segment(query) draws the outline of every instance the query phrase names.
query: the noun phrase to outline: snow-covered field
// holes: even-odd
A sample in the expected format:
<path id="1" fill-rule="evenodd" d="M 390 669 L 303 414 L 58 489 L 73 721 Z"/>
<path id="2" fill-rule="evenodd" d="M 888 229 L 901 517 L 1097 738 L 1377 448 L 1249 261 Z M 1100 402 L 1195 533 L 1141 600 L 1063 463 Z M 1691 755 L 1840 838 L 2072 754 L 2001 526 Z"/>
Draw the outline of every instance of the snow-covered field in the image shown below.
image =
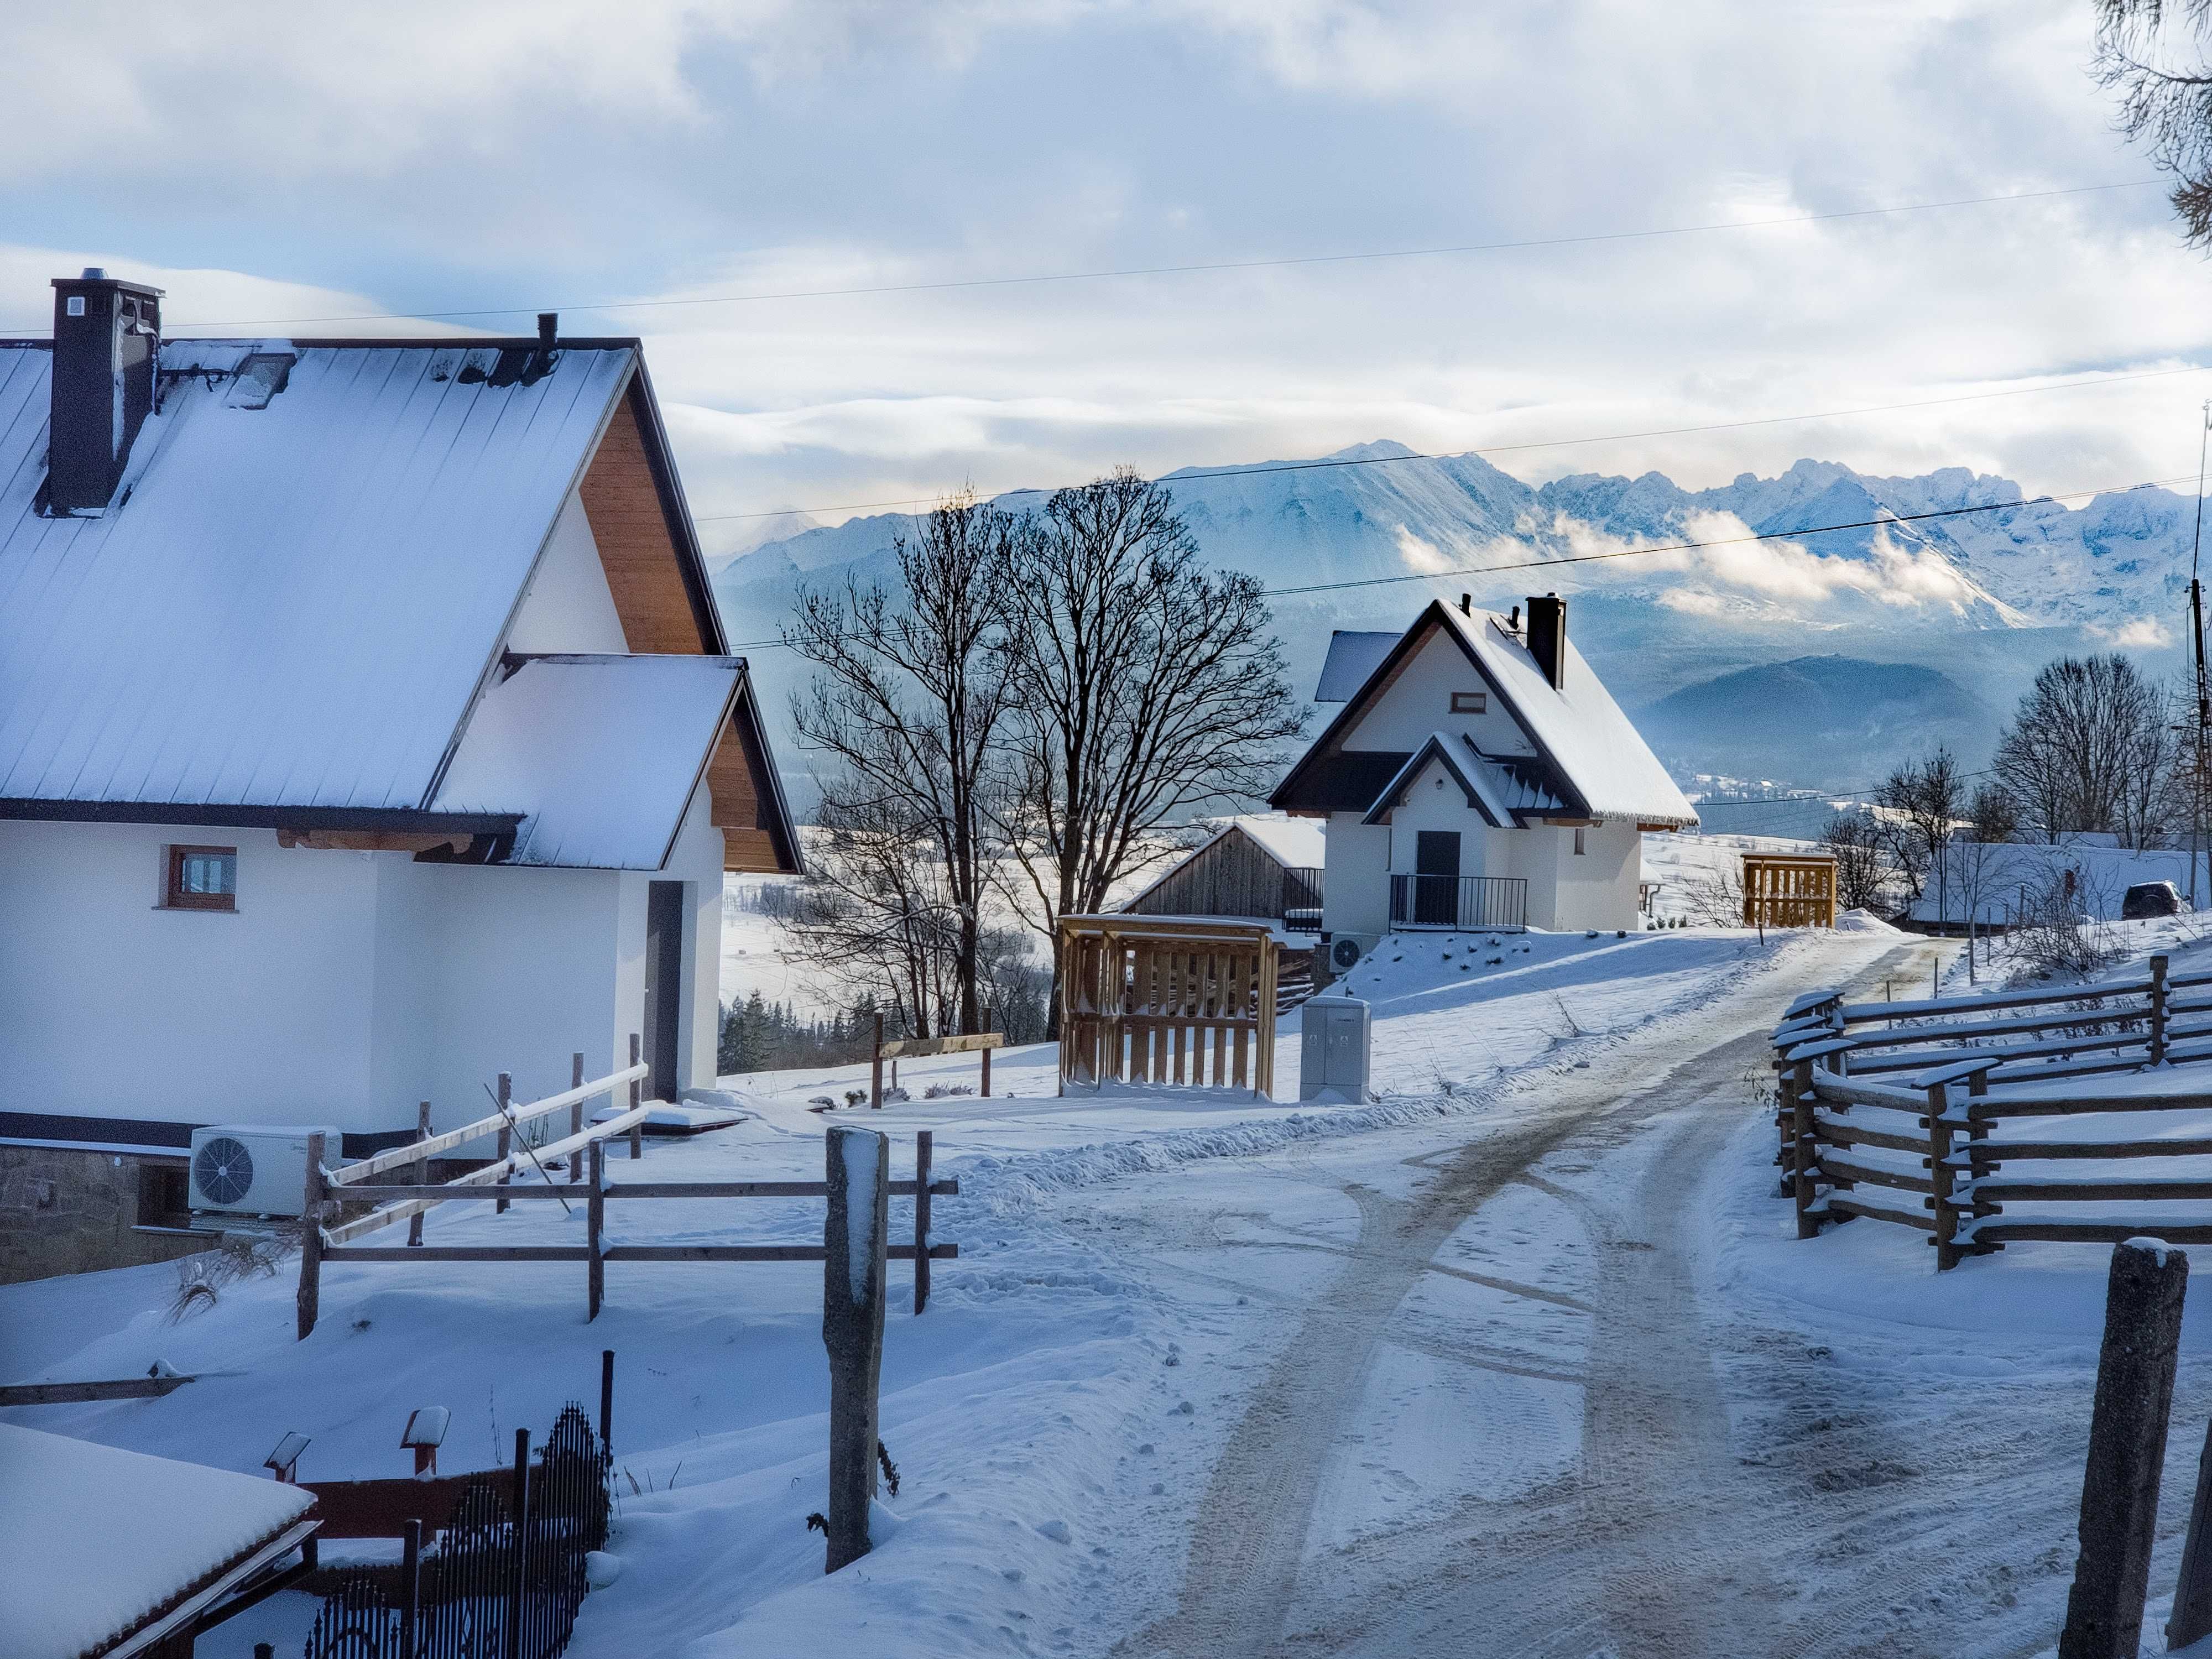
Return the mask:
<path id="1" fill-rule="evenodd" d="M 584 1322 L 582 1269 L 566 1266 L 333 1267 L 315 1336 L 294 1343 L 290 1276 L 228 1288 L 216 1308 L 169 1323 L 170 1267 L 0 1289 L 0 1371 L 11 1380 L 135 1375 L 159 1358 L 202 1379 L 160 1401 L 14 1410 L 9 1420 L 250 1472 L 284 1430 L 309 1433 L 308 1477 L 400 1474 L 398 1431 L 413 1406 L 453 1407 L 444 1468 L 492 1467 L 516 1425 L 544 1428 L 567 1398 L 589 1398 L 602 1346 L 617 1350 L 618 1578 L 588 1598 L 571 1654 L 864 1654 L 1136 1653 L 2032 1653 L 2050 1641 L 2065 1590 L 2105 1266 L 2094 1247 L 2021 1247 L 1937 1279 L 1916 1233 L 1861 1222 L 1801 1244 L 1773 1188 L 1771 1121 L 1754 1104 L 1771 1017 L 1799 989 L 1871 975 L 1923 979 L 1943 946 L 1881 930 L 1818 937 L 1686 929 L 1652 934 L 1394 939 L 1355 978 L 1376 1007 L 1376 1103 L 1321 1109 L 1123 1091 L 1057 1100 L 1048 1052 L 1002 1054 L 992 1100 L 922 1093 L 975 1077 L 968 1057 L 901 1065 L 908 1102 L 824 1117 L 806 1102 L 862 1083 L 864 1066 L 744 1079 L 747 1121 L 693 1141 L 647 1143 L 656 1178 L 813 1176 L 826 1121 L 885 1128 L 899 1176 L 923 1127 L 963 1192 L 937 1205 L 938 1236 L 960 1243 L 923 1317 L 906 1312 L 907 1270 L 893 1268 L 882 1433 L 902 1479 L 868 1559 L 830 1579 L 804 1517 L 823 1502 L 825 1382 L 817 1267 L 614 1264 L 602 1319 Z M 614 1204 L 617 1241 L 819 1238 L 818 1201 Z M 2204 1410 L 2212 1401 L 2185 1364 L 2154 1593 L 2170 1589 Z M 436 1243 L 580 1238 L 557 1206 L 471 1205 L 433 1219 Z M 201 1644 L 208 1656 L 294 1650 L 313 1604 L 283 1596 Z M 2199 1307 L 2184 1333 L 2192 1361 L 2212 1349 L 2212 1307 Z M 1278 1054 L 1281 1093 L 1296 1094 L 1296 1020 Z"/>

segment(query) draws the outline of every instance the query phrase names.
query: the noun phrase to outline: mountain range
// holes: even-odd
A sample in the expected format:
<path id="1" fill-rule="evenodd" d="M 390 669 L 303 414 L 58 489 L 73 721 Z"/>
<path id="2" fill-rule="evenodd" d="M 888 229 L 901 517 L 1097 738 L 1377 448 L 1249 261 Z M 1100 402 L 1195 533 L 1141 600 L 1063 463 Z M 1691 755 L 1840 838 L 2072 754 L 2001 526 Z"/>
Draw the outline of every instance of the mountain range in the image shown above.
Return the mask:
<path id="1" fill-rule="evenodd" d="M 1662 475 L 1574 474 L 1532 486 L 1474 454 L 1430 458 L 1385 440 L 1315 459 L 1175 471 L 1163 477 L 1208 560 L 1256 574 L 1269 586 L 1294 684 L 1310 685 L 1330 629 L 1399 627 L 1432 594 L 1466 592 L 1499 609 L 1529 592 L 1570 595 L 1570 630 L 1625 706 L 1650 710 L 1655 747 L 1684 774 L 1711 769 L 1830 787 L 1938 740 L 1985 755 L 1996 723 L 2042 662 L 2065 651 L 2124 647 L 2160 673 L 2179 666 L 2196 501 L 2154 488 L 2094 496 L 2076 505 L 2026 495 L 2014 481 L 1954 466 L 1906 478 L 1869 476 L 1837 463 L 1805 459 L 1772 478 L 1746 473 L 1720 487 L 1687 490 Z M 887 514 L 771 539 L 717 570 L 716 591 L 740 636 L 769 635 L 802 584 L 884 575 L 912 517 Z M 770 693 L 796 680 L 784 652 L 754 653 Z M 1042 504 L 1039 491 L 999 497 L 1014 508 Z M 1777 676 L 1732 682 L 1742 670 L 1787 668 Z"/>

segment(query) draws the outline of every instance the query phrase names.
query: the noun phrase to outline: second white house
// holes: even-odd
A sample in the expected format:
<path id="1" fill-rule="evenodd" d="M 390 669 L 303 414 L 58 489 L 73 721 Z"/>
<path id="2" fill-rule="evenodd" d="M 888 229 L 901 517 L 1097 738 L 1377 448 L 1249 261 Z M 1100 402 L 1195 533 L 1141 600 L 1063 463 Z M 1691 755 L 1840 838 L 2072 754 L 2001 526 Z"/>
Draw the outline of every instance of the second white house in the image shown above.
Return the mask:
<path id="1" fill-rule="evenodd" d="M 1389 930 L 1408 928 L 1638 928 L 1642 836 L 1696 825 L 1698 814 L 1567 636 L 1565 600 L 1546 594 L 1505 615 L 1435 601 L 1402 633 L 1336 632 L 1315 696 L 1344 706 L 1270 798 L 1277 810 L 1326 818 L 1323 939 L 1364 949 Z"/>

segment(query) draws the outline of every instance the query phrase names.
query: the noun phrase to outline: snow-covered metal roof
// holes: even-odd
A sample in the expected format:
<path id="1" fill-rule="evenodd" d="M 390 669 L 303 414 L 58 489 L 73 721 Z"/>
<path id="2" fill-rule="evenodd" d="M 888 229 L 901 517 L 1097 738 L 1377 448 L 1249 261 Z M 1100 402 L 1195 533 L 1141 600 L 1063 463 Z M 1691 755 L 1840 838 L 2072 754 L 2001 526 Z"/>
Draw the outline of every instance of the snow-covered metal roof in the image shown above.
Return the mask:
<path id="1" fill-rule="evenodd" d="M 46 518 L 33 505 L 45 475 L 52 356 L 45 342 L 0 343 L 0 800 L 379 809 L 423 808 L 533 563 L 637 363 L 625 343 L 562 343 L 549 363 L 511 343 L 500 346 L 185 340 L 161 346 L 161 404 L 135 441 L 118 504 L 101 517 Z"/>
<path id="2" fill-rule="evenodd" d="M 641 870 L 661 868 L 747 669 L 742 658 L 617 654 L 529 658 L 481 698 L 433 805 L 437 811 L 523 811 L 508 863 Z"/>
<path id="3" fill-rule="evenodd" d="M 1692 807 L 1569 637 L 1562 684 L 1554 688 L 1521 635 L 1509 629 L 1506 618 L 1482 610 L 1465 612 L 1438 603 L 1425 614 L 1438 616 L 1456 633 L 1522 726 L 1591 815 L 1686 826 L 1698 822 Z"/>
<path id="4" fill-rule="evenodd" d="M 1440 763 L 1459 784 L 1467 802 L 1493 828 L 1513 828 L 1519 823 L 1500 786 L 1506 780 L 1466 740 L 1442 732 L 1432 733 L 1407 761 L 1384 787 L 1362 821 L 1369 824 L 1387 823 L 1401 797 L 1431 761 Z"/>
<path id="5" fill-rule="evenodd" d="M 1224 832 L 1232 829 L 1243 832 L 1286 868 L 1320 868 L 1325 862 L 1324 825 L 1319 821 L 1273 813 L 1238 815 L 1221 821 Z"/>
<path id="6" fill-rule="evenodd" d="M 0 1601 L 9 1659 L 79 1659 L 87 1653 L 103 1653 L 191 1592 L 206 1586 L 297 1526 L 314 1505 L 312 1493 L 294 1486 L 9 1425 L 0 1425 L 0 1489 L 10 1496 L 0 1507 Z"/>
<path id="7" fill-rule="evenodd" d="M 1354 696 L 1401 637 L 1399 633 L 1337 630 L 1333 632 L 1313 699 L 1319 702 L 1344 702 Z"/>

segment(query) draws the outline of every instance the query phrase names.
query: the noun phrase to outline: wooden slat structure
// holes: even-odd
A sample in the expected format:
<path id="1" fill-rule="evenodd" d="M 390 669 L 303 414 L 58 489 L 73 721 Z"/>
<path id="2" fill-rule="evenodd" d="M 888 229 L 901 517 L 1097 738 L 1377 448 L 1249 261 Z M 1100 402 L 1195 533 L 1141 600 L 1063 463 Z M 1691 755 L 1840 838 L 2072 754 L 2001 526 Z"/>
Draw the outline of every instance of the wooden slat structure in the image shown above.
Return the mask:
<path id="1" fill-rule="evenodd" d="M 1837 866 L 1833 857 L 1747 854 L 1743 855 L 1744 926 L 1784 927 L 1834 927 L 1836 920 Z"/>
<path id="2" fill-rule="evenodd" d="M 1245 1089 L 1264 1098 L 1272 1093 L 1279 951 L 1265 925 L 1200 918 L 1140 916 L 1125 914 L 1062 916 L 1058 925 L 1061 968 L 1060 1092 L 1122 1082 L 1146 1086 Z"/>

